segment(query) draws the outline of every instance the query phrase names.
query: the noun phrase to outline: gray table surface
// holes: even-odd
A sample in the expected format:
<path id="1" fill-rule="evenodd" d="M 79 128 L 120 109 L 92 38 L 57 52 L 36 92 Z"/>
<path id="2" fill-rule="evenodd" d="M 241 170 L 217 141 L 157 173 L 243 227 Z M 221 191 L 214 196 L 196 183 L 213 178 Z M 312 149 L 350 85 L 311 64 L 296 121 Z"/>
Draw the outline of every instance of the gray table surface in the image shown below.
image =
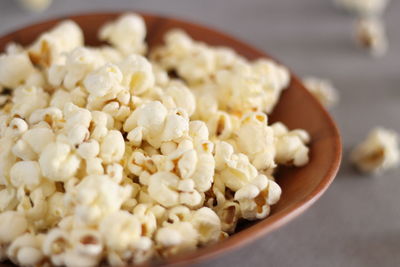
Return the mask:
<path id="1" fill-rule="evenodd" d="M 332 112 L 341 130 L 344 144 L 344 159 L 339 175 L 325 195 L 303 215 L 282 228 L 246 247 L 198 266 L 332 266 L 400 266 L 400 169 L 392 170 L 378 178 L 360 176 L 349 166 L 347 153 L 370 129 L 377 125 L 391 128 L 400 132 L 400 29 L 400 2 L 393 1 L 385 17 L 390 41 L 390 51 L 384 58 L 374 59 L 355 47 L 352 38 L 352 17 L 335 9 L 330 0 L 160 0 L 56 0 L 48 11 L 41 14 L 30 14 L 19 8 L 13 0 L 0 0 L 0 35 L 33 22 L 56 16 L 98 10 L 138 10 L 182 17 L 214 27 L 234 35 L 266 51 L 279 59 L 301 76 L 314 75 L 331 79 L 339 90 L 341 97 L 340 104 Z"/>

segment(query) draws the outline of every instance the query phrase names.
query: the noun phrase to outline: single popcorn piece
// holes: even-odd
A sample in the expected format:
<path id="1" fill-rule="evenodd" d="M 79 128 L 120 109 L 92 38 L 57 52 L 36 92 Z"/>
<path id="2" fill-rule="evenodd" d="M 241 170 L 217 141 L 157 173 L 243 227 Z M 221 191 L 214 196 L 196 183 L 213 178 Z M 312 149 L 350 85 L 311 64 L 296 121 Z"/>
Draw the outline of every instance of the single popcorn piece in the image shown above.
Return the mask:
<path id="1" fill-rule="evenodd" d="M 27 220 L 26 219 L 22 213 L 14 211 L 7 211 L 0 214 L 0 244 L 5 244 L 14 241 L 17 237 L 21 235 L 27 230 L 28 224 Z"/>
<path id="2" fill-rule="evenodd" d="M 19 0 L 23 7 L 31 11 L 38 12 L 46 10 L 51 4 L 52 2 L 52 0 Z"/>
<path id="3" fill-rule="evenodd" d="M 336 88 L 334 87 L 330 81 L 310 76 L 303 79 L 303 82 L 305 86 L 314 97 L 316 97 L 319 102 L 324 106 L 328 108 L 330 108 L 334 106 L 338 103 L 339 99 L 338 93 Z"/>
<path id="4" fill-rule="evenodd" d="M 80 159 L 76 155 L 72 153 L 71 148 L 66 144 L 58 142 L 54 142 L 47 145 L 41 154 L 39 159 L 39 163 L 42 170 L 43 175 L 47 178 L 54 181 L 65 181 L 72 177 L 76 172 L 79 167 Z"/>
<path id="5" fill-rule="evenodd" d="M 270 205 L 275 204 L 279 200 L 281 193 L 281 189 L 278 184 L 264 176 L 265 175 L 261 175 L 256 177 L 253 181 L 240 189 L 235 193 L 235 198 L 239 203 L 241 209 L 242 215 L 245 219 L 252 220 L 265 218 L 270 212 Z"/>
<path id="6" fill-rule="evenodd" d="M 310 137 L 306 131 L 299 129 L 289 131 L 285 125 L 278 122 L 271 125 L 274 132 L 275 138 L 275 146 L 276 150 L 275 159 L 278 164 L 292 165 L 300 167 L 308 163 L 309 159 L 309 148 L 305 145 L 310 141 Z"/>
<path id="7" fill-rule="evenodd" d="M 309 161 L 309 134 L 302 129 L 290 130 L 282 123 L 269 124 L 267 113 L 271 112 L 290 81 L 289 70 L 269 59 L 248 60 L 229 48 L 212 46 L 195 40 L 181 30 L 172 30 L 165 35 L 165 44 L 147 53 L 146 26 L 143 18 L 135 14 L 126 14 L 102 27 L 99 33 L 100 39 L 110 44 L 99 47 L 85 47 L 83 32 L 75 22 L 65 21 L 39 36 L 34 43 L 26 47 L 10 43 L 0 58 L 0 258 L 22 266 L 120 266 L 140 264 L 149 260 L 163 258 L 195 250 L 219 241 L 234 233 L 238 221 L 264 219 L 281 196 L 281 189 L 272 176 L 278 165 L 302 166 Z"/>
<path id="8" fill-rule="evenodd" d="M 390 1 L 391 0 L 335 0 L 335 4 L 338 6 L 343 8 L 347 10 L 363 16 L 377 15 L 381 15 L 385 10 Z"/>
<path id="9" fill-rule="evenodd" d="M 353 162 L 359 170 L 366 173 L 379 174 L 387 170 L 395 167 L 399 165 L 400 158 L 400 154 L 398 140 L 398 135 L 393 131 L 381 127 L 377 127 L 369 133 L 366 139 L 353 150 L 351 154 L 351 158 Z"/>
<path id="10" fill-rule="evenodd" d="M 31 62 L 27 53 L 25 52 L 19 52 L 21 53 L 9 54 L 4 54 L 0 55 L 0 84 L 1 86 L 13 88 L 27 81 L 29 77 L 35 70 L 35 69 Z"/>
<path id="11" fill-rule="evenodd" d="M 43 253 L 41 249 L 41 237 L 33 235 L 29 233 L 25 234 L 20 236 L 12 242 L 7 252 L 8 257 L 16 264 L 20 264 L 24 266 L 34 266 L 40 263 L 44 258 Z"/>
<path id="12" fill-rule="evenodd" d="M 385 55 L 388 49 L 388 42 L 385 27 L 383 23 L 380 19 L 372 17 L 368 17 L 366 18 L 362 18 L 357 21 L 355 27 L 355 36 L 357 41 L 361 47 L 368 49 L 371 54 L 372 55 L 377 57 Z"/>
<path id="13" fill-rule="evenodd" d="M 123 53 L 127 55 L 133 53 L 145 54 L 147 47 L 144 41 L 146 34 L 146 26 L 143 18 L 135 14 L 125 14 L 118 19 L 114 22 L 109 23 L 103 26 L 100 30 L 99 36 L 101 40 L 104 40 L 109 42 Z"/>
<path id="14" fill-rule="evenodd" d="M 43 34 L 28 48 L 28 52 L 31 59 L 35 64 L 46 66 L 50 66 L 51 64 L 58 63 L 61 59 L 62 61 L 63 53 L 71 51 L 75 48 L 83 45 L 83 33 L 79 26 L 75 22 L 67 20 L 62 22 L 50 31 Z"/>

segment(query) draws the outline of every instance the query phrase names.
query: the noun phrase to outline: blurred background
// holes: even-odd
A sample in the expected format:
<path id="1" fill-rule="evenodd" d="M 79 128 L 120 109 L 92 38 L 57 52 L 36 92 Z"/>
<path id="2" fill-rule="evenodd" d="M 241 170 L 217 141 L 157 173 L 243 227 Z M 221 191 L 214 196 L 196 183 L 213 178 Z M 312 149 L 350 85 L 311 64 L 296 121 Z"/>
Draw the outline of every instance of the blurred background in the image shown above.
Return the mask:
<path id="1" fill-rule="evenodd" d="M 400 21 L 400 1 L 392 1 L 383 18 L 386 24 L 389 41 L 389 52 L 382 58 L 373 58 L 354 44 L 353 31 L 354 18 L 334 6 L 330 0 L 185 0 L 54 0 L 46 10 L 40 13 L 30 12 L 22 8 L 16 0 L 0 0 L 0 35 L 30 24 L 50 18 L 94 11 L 131 10 L 174 16 L 207 25 L 235 36 L 267 52 L 288 66 L 301 77 L 310 75 L 329 79 L 339 91 L 341 101 L 332 111 L 342 134 L 344 149 L 343 163 L 338 176 L 326 194 L 307 212 L 284 227 L 246 247 L 206 263 L 203 266 L 377 266 L 400 266 L 400 169 L 392 170 L 377 178 L 359 175 L 348 163 L 348 151 L 362 140 L 370 129 L 378 125 L 400 131 L 400 32 L 398 28 Z"/>

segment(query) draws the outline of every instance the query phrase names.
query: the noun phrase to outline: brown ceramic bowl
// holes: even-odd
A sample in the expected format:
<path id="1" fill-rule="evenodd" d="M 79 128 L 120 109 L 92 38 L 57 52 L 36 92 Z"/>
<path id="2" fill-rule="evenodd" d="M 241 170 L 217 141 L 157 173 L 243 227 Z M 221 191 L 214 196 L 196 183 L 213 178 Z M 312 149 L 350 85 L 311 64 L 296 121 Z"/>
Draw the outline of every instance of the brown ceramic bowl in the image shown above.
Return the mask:
<path id="1" fill-rule="evenodd" d="M 289 88 L 285 90 L 274 111 L 270 117 L 270 121 L 282 121 L 290 128 L 301 128 L 306 130 L 310 133 L 312 141 L 310 145 L 310 162 L 303 168 L 283 168 L 278 172 L 277 181 L 282 188 L 282 196 L 277 205 L 273 206 L 271 215 L 266 219 L 255 222 L 245 222 L 239 226 L 238 232 L 222 242 L 200 249 L 192 253 L 169 258 L 162 262 L 152 262 L 142 266 L 165 265 L 185 265 L 205 260 L 240 247 L 261 237 L 282 226 L 303 212 L 315 202 L 324 192 L 333 180 L 340 165 L 341 153 L 341 142 L 337 127 L 328 113 L 306 90 L 298 78 L 292 73 Z M 215 30 L 184 21 L 175 19 L 146 14 L 142 14 L 147 24 L 148 34 L 147 40 L 151 48 L 161 43 L 165 32 L 173 28 L 181 28 L 188 32 L 194 39 L 203 41 L 211 45 L 220 45 L 230 47 L 249 59 L 254 59 L 269 56 L 253 47 Z M 31 44 L 41 33 L 50 29 L 58 22 L 64 19 L 71 19 L 78 23 L 84 31 L 86 43 L 90 45 L 99 45 L 97 34 L 99 27 L 105 23 L 118 17 L 121 13 L 96 13 L 59 18 L 24 28 L 0 38 L 0 51 L 3 51 L 6 44 L 13 41 L 24 45 Z M 12 266 L 6 264 L 0 266 Z"/>

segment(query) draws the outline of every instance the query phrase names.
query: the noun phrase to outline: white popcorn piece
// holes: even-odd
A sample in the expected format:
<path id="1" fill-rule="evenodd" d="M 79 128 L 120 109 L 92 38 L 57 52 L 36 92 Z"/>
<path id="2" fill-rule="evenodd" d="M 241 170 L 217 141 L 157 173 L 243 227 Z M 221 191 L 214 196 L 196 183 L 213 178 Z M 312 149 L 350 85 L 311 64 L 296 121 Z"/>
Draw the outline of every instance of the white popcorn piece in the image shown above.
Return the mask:
<path id="1" fill-rule="evenodd" d="M 274 134 L 272 128 L 267 126 L 267 117 L 265 114 L 258 112 L 254 112 L 246 115 L 242 118 L 241 123 L 236 132 L 237 137 L 236 140 L 237 146 L 239 151 L 247 155 L 252 163 L 258 170 L 277 167 L 274 161 L 275 152 L 274 141 Z"/>
<path id="2" fill-rule="evenodd" d="M 124 140 L 122 135 L 119 131 L 113 130 L 112 130 L 108 132 L 108 133 L 104 138 L 104 139 L 100 145 L 100 156 L 106 164 L 107 163 L 117 162 L 121 160 L 124 154 L 125 149 L 125 145 Z"/>
<path id="3" fill-rule="evenodd" d="M 400 154 L 398 140 L 398 135 L 393 131 L 381 127 L 377 127 L 368 134 L 367 138 L 360 143 L 351 153 L 351 158 L 353 162 L 359 170 L 366 173 L 379 174 L 387 170 L 398 166 L 400 159 Z"/>
<path id="4" fill-rule="evenodd" d="M 6 87 L 14 88 L 26 82 L 29 77 L 35 70 L 35 69 L 26 53 L 19 53 L 15 54 L 0 54 L 0 85 Z"/>
<path id="5" fill-rule="evenodd" d="M 194 212 L 190 220 L 193 225 L 199 234 L 199 240 L 201 244 L 206 244 L 215 242 L 220 239 L 221 231 L 221 223 L 220 219 L 214 211 L 206 207 L 202 207 Z"/>
<path id="6" fill-rule="evenodd" d="M 79 156 L 85 159 L 95 158 L 99 153 L 100 151 L 100 147 L 99 143 L 95 140 L 91 139 L 93 140 L 89 140 L 79 145 L 77 152 Z"/>
<path id="7" fill-rule="evenodd" d="M 50 106 L 55 107 L 61 110 L 63 110 L 65 105 L 70 102 L 74 102 L 70 93 L 64 90 L 60 89 L 55 92 L 54 93 L 51 98 L 50 102 Z"/>
<path id="8" fill-rule="evenodd" d="M 139 55 L 132 54 L 118 64 L 119 68 L 120 68 L 123 75 L 123 85 L 129 89 L 132 95 L 140 95 L 144 93 L 155 85 L 155 78 L 153 72 L 151 63 L 144 57 Z"/>
<path id="9" fill-rule="evenodd" d="M 168 172 L 159 172 L 149 177 L 149 186 L 148 190 L 151 197 L 163 206 L 168 207 L 174 206 L 179 204 L 179 193 L 177 189 L 179 181 L 179 177 L 172 173 Z"/>
<path id="10" fill-rule="evenodd" d="M 335 0 L 335 4 L 349 11 L 357 13 L 359 15 L 367 16 L 374 15 L 381 15 L 385 10 L 390 1 L 391 0 Z"/>
<path id="11" fill-rule="evenodd" d="M 42 246 L 43 253 L 50 258 L 52 264 L 57 265 L 65 265 L 65 259 L 66 253 L 71 245 L 71 241 L 69 236 L 66 231 L 59 228 L 53 228 L 48 232 L 44 238 Z"/>
<path id="12" fill-rule="evenodd" d="M 13 166 L 17 159 L 15 155 L 12 152 L 12 144 L 13 146 L 12 138 L 8 137 L 2 137 L 4 138 L 0 138 L 0 148 L 1 146 L 0 155 L 0 185 L 8 185 L 9 183 L 8 178 L 10 169 Z"/>
<path id="13" fill-rule="evenodd" d="M 96 97 L 103 97 L 109 94 L 117 95 L 122 89 L 121 83 L 123 76 L 119 68 L 113 64 L 109 63 L 91 73 L 84 79 L 84 84 L 86 88 L 90 94 Z"/>
<path id="14" fill-rule="evenodd" d="M 40 88 L 34 86 L 30 87 L 19 87 L 14 91 L 13 100 L 14 104 L 12 110 L 12 114 L 17 115 L 23 118 L 29 117 L 32 112 L 37 109 L 45 108 L 48 103 L 49 95 Z"/>
<path id="15" fill-rule="evenodd" d="M 26 132 L 28 129 L 28 125 L 25 121 L 25 120 L 18 118 L 14 118 L 10 121 L 9 126 L 9 128 L 12 136 L 19 136 Z"/>
<path id="16" fill-rule="evenodd" d="M 100 224 L 100 232 L 105 240 L 105 244 L 110 250 L 117 251 L 126 250 L 133 245 L 133 243 L 139 239 L 141 235 L 141 229 L 139 220 L 136 216 L 125 211 L 119 211 L 115 213 L 112 213 L 108 216 L 103 219 Z"/>
<path id="17" fill-rule="evenodd" d="M 41 241 L 39 237 L 31 234 L 27 233 L 20 236 L 13 241 L 7 251 L 8 258 L 16 264 L 20 264 L 24 266 L 34 266 L 40 263 L 44 258 L 43 252 L 41 250 Z"/>
<path id="18" fill-rule="evenodd" d="M 56 192 L 48 198 L 48 204 L 47 211 L 48 221 L 53 225 L 54 225 L 59 221 L 65 216 L 66 216 L 68 212 L 68 208 L 65 204 L 64 198 L 64 194 L 60 192 Z"/>
<path id="19" fill-rule="evenodd" d="M 123 187 L 117 184 L 116 182 L 111 180 L 108 176 L 102 175 L 91 175 L 84 178 L 76 187 L 74 192 L 75 198 L 72 200 L 76 202 L 75 212 L 79 219 L 85 222 L 91 223 L 96 221 L 102 217 L 117 211 L 119 210 L 122 204 L 129 196 L 131 192 L 131 188 L 128 186 Z"/>
<path id="20" fill-rule="evenodd" d="M 307 132 L 303 130 L 297 130 L 289 131 L 286 126 L 281 123 L 275 123 L 270 127 L 273 129 L 275 137 L 275 144 L 276 152 L 275 159 L 278 164 L 292 165 L 297 166 L 302 166 L 308 163 L 309 159 L 309 148 L 305 145 L 309 142 L 310 138 Z"/>
<path id="21" fill-rule="evenodd" d="M 47 107 L 49 108 L 39 109 L 35 110 L 29 117 L 28 122 L 32 125 L 38 124 L 44 121 L 52 128 L 59 128 L 63 126 L 63 114 L 61 110 L 55 107 Z"/>
<path id="22" fill-rule="evenodd" d="M 187 222 L 176 222 L 178 223 L 168 224 L 160 228 L 156 233 L 155 240 L 157 244 L 164 248 L 160 253 L 164 256 L 195 250 L 198 238 L 198 233 L 191 223 Z"/>
<path id="23" fill-rule="evenodd" d="M 238 203 L 234 201 L 224 200 L 217 208 L 217 214 L 221 221 L 221 227 L 222 231 L 229 233 L 233 233 L 236 227 L 238 221 L 241 216 L 241 212 L 240 207 Z"/>
<path id="24" fill-rule="evenodd" d="M 22 235 L 26 231 L 28 227 L 28 223 L 26 219 L 22 213 L 14 211 L 4 211 L 6 212 L 0 213 L 0 244 L 10 243 L 11 242 L 15 240 L 18 236 Z"/>
<path id="25" fill-rule="evenodd" d="M 68 20 L 62 22 L 50 31 L 43 34 L 28 48 L 28 52 L 31 59 L 35 64 L 41 64 L 39 65 L 49 66 L 57 62 L 63 53 L 71 51 L 75 48 L 83 45 L 83 32 L 75 22 Z"/>
<path id="26" fill-rule="evenodd" d="M 99 35 L 99 39 L 107 41 L 126 55 L 134 53 L 144 54 L 146 51 L 145 36 L 146 38 L 146 26 L 143 18 L 135 14 L 132 13 L 123 15 L 114 22 L 109 23 L 105 25 L 100 29 Z"/>
<path id="27" fill-rule="evenodd" d="M 332 84 L 330 81 L 310 76 L 303 79 L 304 84 L 305 86 L 314 97 L 324 106 L 328 108 L 335 106 L 339 100 L 339 96 L 337 90 Z"/>
<path id="28" fill-rule="evenodd" d="M 0 212 L 3 212 L 9 210 L 14 210 L 18 204 L 18 201 L 16 195 L 16 190 L 12 188 L 5 188 L 0 190 Z"/>
<path id="29" fill-rule="evenodd" d="M 30 190 L 32 190 L 40 184 L 41 178 L 41 171 L 38 162 L 34 161 L 19 161 L 13 165 L 10 171 L 10 180 L 13 186 L 17 188 L 21 187 L 25 187 Z"/>
<path id="30" fill-rule="evenodd" d="M 213 144 L 209 142 L 205 141 L 205 142 L 200 143 L 197 149 L 197 162 L 196 167 L 193 174 L 190 178 L 195 182 L 195 188 L 200 192 L 205 192 L 209 190 L 214 180 L 215 166 L 215 161 L 213 155 Z"/>
<path id="31" fill-rule="evenodd" d="M 22 137 L 21 141 L 24 141 L 23 146 L 28 146 L 27 150 L 31 149 L 34 153 L 41 154 L 47 145 L 52 142 L 55 141 L 55 136 L 52 130 L 46 127 L 37 127 L 31 129 L 24 133 Z"/>
<path id="32" fill-rule="evenodd" d="M 47 145 L 41 154 L 39 160 L 39 162 L 43 175 L 47 178 L 54 181 L 65 181 L 72 177 L 76 172 L 80 164 L 80 160 L 75 154 L 71 153 L 71 149 L 69 145 L 63 143 L 55 142 Z"/>
<path id="33" fill-rule="evenodd" d="M 233 147 L 228 143 L 219 141 L 216 144 L 215 160 L 216 164 L 217 177 L 222 180 L 227 187 L 234 191 L 236 191 L 250 182 L 257 176 L 258 172 L 256 168 L 250 163 L 248 157 L 244 154 L 238 153 L 234 153 Z"/>
<path id="34" fill-rule="evenodd" d="M 372 56 L 379 57 L 385 55 L 388 49 L 388 42 L 385 27 L 383 21 L 377 18 L 371 17 L 366 18 L 362 18 L 357 21 L 355 27 L 355 36 L 356 40 L 361 47 L 368 49 Z"/>
<path id="35" fill-rule="evenodd" d="M 235 194 L 235 198 L 239 203 L 241 210 L 242 215 L 244 219 L 250 220 L 261 219 L 266 217 L 270 212 L 270 206 L 276 203 L 279 199 L 281 194 L 281 190 L 278 184 L 263 175 L 259 175 L 250 183 L 244 186 L 238 190 Z"/>
<path id="36" fill-rule="evenodd" d="M 19 0 L 23 7 L 31 11 L 38 12 L 46 10 L 51 4 L 52 2 L 52 0 Z"/>

